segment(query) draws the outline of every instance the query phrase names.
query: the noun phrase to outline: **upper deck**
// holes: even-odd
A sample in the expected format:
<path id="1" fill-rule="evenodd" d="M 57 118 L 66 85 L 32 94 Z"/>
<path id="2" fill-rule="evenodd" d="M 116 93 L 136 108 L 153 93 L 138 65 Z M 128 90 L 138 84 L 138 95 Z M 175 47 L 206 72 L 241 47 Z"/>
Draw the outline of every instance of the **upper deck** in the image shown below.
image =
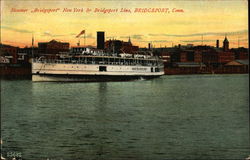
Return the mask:
<path id="1" fill-rule="evenodd" d="M 58 56 L 52 58 L 48 58 L 42 57 L 34 59 L 33 62 L 40 63 L 55 63 L 74 64 L 91 64 L 110 65 L 131 65 L 150 66 L 163 66 L 163 61 L 157 57 L 155 56 L 147 57 L 143 57 L 139 58 L 139 56 L 130 57 L 126 57 L 103 55 L 104 56 L 98 55 L 56 55 Z"/>

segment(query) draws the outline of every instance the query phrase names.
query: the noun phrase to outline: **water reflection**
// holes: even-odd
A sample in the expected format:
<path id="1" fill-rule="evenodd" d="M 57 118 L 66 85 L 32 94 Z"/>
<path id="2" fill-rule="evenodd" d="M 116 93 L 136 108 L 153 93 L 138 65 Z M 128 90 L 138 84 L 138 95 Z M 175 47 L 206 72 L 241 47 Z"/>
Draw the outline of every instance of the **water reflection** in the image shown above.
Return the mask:
<path id="1" fill-rule="evenodd" d="M 105 109 L 105 107 L 107 104 L 107 97 L 108 91 L 107 86 L 108 88 L 107 82 L 102 82 L 97 84 L 98 86 L 98 93 L 99 107 Z"/>
<path id="2" fill-rule="evenodd" d="M 107 133 L 107 129 L 109 128 L 106 128 L 105 123 L 107 123 L 107 112 L 106 114 L 107 106 L 107 84 L 106 82 L 102 82 L 97 84 L 98 86 L 98 92 L 97 96 L 98 104 L 96 107 L 96 119 L 97 127 L 94 133 L 97 137 L 95 146 L 93 146 L 95 151 L 95 159 L 104 159 L 105 152 L 105 148 L 107 148 L 105 145 L 105 141 Z"/>

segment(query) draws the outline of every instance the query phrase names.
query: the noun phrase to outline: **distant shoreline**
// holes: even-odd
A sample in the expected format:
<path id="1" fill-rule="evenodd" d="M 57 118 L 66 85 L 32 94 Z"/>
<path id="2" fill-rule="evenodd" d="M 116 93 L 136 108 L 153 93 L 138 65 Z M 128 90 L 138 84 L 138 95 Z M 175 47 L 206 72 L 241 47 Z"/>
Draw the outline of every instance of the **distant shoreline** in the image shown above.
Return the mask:
<path id="1" fill-rule="evenodd" d="M 181 67 L 177 68 L 165 68 L 165 75 L 187 75 L 206 74 L 247 74 L 249 73 L 248 68 L 229 68 L 223 67 L 215 69 L 209 68 L 202 68 L 202 70 L 199 68 L 194 68 Z M 0 68 L 0 79 L 12 80 L 16 80 L 20 79 L 21 80 L 25 79 L 27 80 L 31 80 L 32 75 L 31 74 L 31 65 L 21 66 L 17 66 L 1 65 Z"/>

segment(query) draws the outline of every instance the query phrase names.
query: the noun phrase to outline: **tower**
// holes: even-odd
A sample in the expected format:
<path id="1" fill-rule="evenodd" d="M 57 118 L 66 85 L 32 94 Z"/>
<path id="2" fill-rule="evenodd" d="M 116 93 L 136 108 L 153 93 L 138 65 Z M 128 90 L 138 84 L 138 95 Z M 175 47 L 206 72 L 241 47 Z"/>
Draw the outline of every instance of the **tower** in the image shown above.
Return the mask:
<path id="1" fill-rule="evenodd" d="M 225 37 L 225 38 L 223 42 L 223 51 L 228 51 L 229 49 L 229 42 L 226 36 Z"/>
<path id="2" fill-rule="evenodd" d="M 216 48 L 219 48 L 219 40 L 216 40 Z"/>
<path id="3" fill-rule="evenodd" d="M 100 31 L 98 32 L 97 33 L 97 49 L 104 49 L 105 38 L 104 33 L 105 32 Z"/>
<path id="4" fill-rule="evenodd" d="M 128 43 L 131 43 L 131 40 L 129 36 Z"/>

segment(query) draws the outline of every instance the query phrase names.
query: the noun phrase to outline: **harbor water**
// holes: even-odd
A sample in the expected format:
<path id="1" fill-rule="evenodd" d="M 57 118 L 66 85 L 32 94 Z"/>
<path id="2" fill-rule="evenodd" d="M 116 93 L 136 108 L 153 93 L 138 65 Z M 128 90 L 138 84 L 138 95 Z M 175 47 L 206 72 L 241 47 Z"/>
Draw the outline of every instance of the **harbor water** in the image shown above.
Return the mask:
<path id="1" fill-rule="evenodd" d="M 249 78 L 247 74 L 235 75 L 192 75 L 164 76 L 155 79 L 124 82 L 62 83 L 52 82 L 33 82 L 29 80 L 1 80 L 1 120 L 2 156 L 7 159 L 16 154 L 22 159 L 33 160 L 123 160 L 131 159 L 136 160 L 209 159 L 244 159 L 250 155 L 249 130 Z"/>

